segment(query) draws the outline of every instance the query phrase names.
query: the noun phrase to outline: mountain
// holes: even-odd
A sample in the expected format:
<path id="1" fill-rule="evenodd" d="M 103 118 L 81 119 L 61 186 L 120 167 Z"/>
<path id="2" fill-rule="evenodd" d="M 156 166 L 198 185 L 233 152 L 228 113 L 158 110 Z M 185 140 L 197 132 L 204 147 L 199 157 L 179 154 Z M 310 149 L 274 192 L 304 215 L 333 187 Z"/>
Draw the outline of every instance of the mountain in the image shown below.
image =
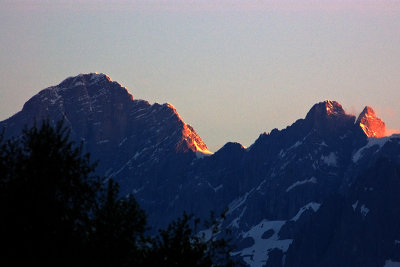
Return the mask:
<path id="1" fill-rule="evenodd" d="M 29 100 L 20 112 L 0 123 L 7 137 L 18 136 L 23 127 L 46 118 L 53 122 L 63 119 L 71 129 L 72 138 L 78 142 L 82 141 L 86 150 L 99 162 L 98 172 L 119 182 L 122 194 L 133 193 L 140 204 L 146 211 L 154 231 L 186 211 L 206 219 L 211 211 L 219 213 L 228 208 L 222 227 L 231 230 L 233 241 L 237 246 L 233 255 L 250 266 L 375 266 L 390 265 L 400 261 L 400 215 L 397 206 L 399 193 L 400 147 L 400 136 L 385 137 L 385 125 L 370 107 L 366 107 L 359 117 L 347 114 L 338 102 L 326 101 L 315 104 L 305 116 L 284 129 L 261 134 L 248 149 L 240 144 L 229 142 L 212 155 L 193 128 L 182 120 L 173 106 L 169 104 L 151 104 L 142 100 L 135 100 L 127 90 L 103 74 L 82 74 L 65 80 L 58 85 L 43 90 Z"/>
<path id="2" fill-rule="evenodd" d="M 371 107 L 367 106 L 366 106 L 362 113 L 359 116 L 356 123 L 357 124 L 362 128 L 365 134 L 369 137 L 375 137 L 380 138 L 385 136 L 386 129 L 385 124 L 381 119 L 377 118 L 377 117 L 374 111 Z"/>
<path id="3" fill-rule="evenodd" d="M 113 177 L 119 182 L 122 194 L 134 192 L 138 199 L 148 212 L 150 217 L 167 208 L 168 202 L 164 195 L 170 195 L 192 161 L 198 156 L 210 154 L 205 144 L 192 127 L 183 121 L 173 106 L 169 104 L 155 104 L 151 105 L 146 101 L 133 99 L 132 95 L 122 86 L 105 75 L 90 73 L 67 78 L 58 85 L 46 88 L 33 97 L 24 105 L 22 110 L 10 118 L 0 123 L 0 128 L 6 128 L 5 137 L 18 136 L 25 125 L 29 126 L 44 119 L 49 119 L 52 123 L 63 119 L 71 131 L 71 137 L 78 142 L 83 142 L 86 149 L 95 160 L 99 160 L 98 172 L 103 175 Z M 165 220 L 160 217 L 159 221 Z"/>
<path id="4" fill-rule="evenodd" d="M 286 266 L 398 266 L 400 261 L 400 208 L 397 204 L 400 199 L 400 167 L 399 162 L 394 162 L 384 156 L 374 163 L 370 168 L 366 169 L 363 173 L 351 187 L 347 195 L 336 195 L 326 200 L 312 219 L 312 221 L 302 229 L 301 234 L 297 233 L 292 246 L 289 250 L 286 259 Z"/>

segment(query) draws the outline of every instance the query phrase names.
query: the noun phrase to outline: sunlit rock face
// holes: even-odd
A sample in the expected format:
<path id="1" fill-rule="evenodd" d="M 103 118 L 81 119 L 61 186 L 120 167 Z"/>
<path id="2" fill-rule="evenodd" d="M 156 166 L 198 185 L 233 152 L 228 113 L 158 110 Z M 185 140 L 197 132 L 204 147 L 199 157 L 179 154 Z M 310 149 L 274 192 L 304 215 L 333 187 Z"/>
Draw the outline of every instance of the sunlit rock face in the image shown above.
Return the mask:
<path id="1" fill-rule="evenodd" d="M 363 111 L 359 116 L 356 122 L 356 124 L 360 126 L 364 132 L 368 137 L 373 137 L 380 138 L 385 136 L 386 128 L 385 124 L 381 119 L 377 117 L 374 111 L 371 107 L 367 106 L 366 106 Z"/>

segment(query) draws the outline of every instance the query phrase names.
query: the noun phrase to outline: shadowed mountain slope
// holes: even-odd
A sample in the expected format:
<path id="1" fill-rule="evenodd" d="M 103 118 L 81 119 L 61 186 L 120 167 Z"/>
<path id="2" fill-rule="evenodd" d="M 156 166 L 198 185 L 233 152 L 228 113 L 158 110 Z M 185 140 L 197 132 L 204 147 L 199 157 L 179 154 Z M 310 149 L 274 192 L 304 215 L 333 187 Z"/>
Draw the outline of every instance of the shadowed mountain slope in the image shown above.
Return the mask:
<path id="1" fill-rule="evenodd" d="M 356 266 L 379 266 L 389 261 L 400 261 L 396 255 L 400 237 L 394 225 L 383 221 L 398 222 L 397 209 L 391 208 L 396 200 L 398 178 L 397 171 L 400 158 L 400 136 L 383 137 L 386 127 L 369 106 L 357 118 L 346 113 L 340 104 L 334 101 L 326 101 L 315 104 L 305 116 L 284 129 L 261 134 L 249 148 L 244 148 L 241 144 L 229 142 L 213 154 L 208 151 L 206 145 L 191 126 L 185 123 L 171 104 L 151 104 L 143 100 L 136 100 L 126 89 L 103 74 L 82 74 L 68 78 L 58 85 L 43 90 L 29 100 L 20 112 L 0 123 L 0 128 L 5 128 L 6 137 L 18 136 L 25 125 L 31 125 L 44 119 L 54 122 L 63 119 L 70 128 L 73 139 L 82 143 L 92 157 L 99 160 L 98 173 L 113 178 L 120 184 L 122 194 L 133 193 L 143 209 L 147 212 L 153 231 L 179 216 L 184 211 L 206 218 L 211 210 L 219 213 L 228 208 L 222 227 L 231 229 L 234 241 L 237 246 L 234 255 L 250 266 L 297 266 L 315 266 L 332 261 L 339 263 L 351 262 Z M 368 254 L 374 251 L 373 243 L 382 239 L 389 253 L 379 251 L 374 261 L 369 261 Z M 360 261 L 350 260 L 357 256 L 366 258 Z M 354 251 L 344 251 L 356 247 Z"/>

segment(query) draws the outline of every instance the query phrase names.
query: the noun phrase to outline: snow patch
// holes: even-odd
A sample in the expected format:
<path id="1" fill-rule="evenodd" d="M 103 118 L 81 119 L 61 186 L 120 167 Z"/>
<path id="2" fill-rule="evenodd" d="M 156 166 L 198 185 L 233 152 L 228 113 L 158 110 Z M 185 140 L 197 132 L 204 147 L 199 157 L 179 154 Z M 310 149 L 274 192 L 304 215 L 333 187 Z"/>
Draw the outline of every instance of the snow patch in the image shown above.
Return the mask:
<path id="1" fill-rule="evenodd" d="M 207 181 L 208 186 L 214 190 L 214 192 L 217 192 L 219 189 L 223 188 L 223 184 L 218 185 L 220 186 L 214 187 Z"/>
<path id="2" fill-rule="evenodd" d="M 360 209 L 361 214 L 365 217 L 369 212 L 369 209 L 363 204 Z"/>
<path id="3" fill-rule="evenodd" d="M 90 73 L 89 80 L 90 78 L 91 84 L 99 82 L 100 80 L 105 78 L 109 81 L 112 81 L 108 76 L 102 73 L 98 73 L 97 72 L 93 73 Z"/>
<path id="4" fill-rule="evenodd" d="M 207 230 L 203 230 L 198 233 L 198 236 L 201 238 L 203 238 L 203 240 L 207 241 L 211 239 L 213 232 L 212 234 L 212 229 L 205 229 Z"/>
<path id="5" fill-rule="evenodd" d="M 372 137 L 370 138 L 368 138 L 368 142 L 365 146 L 361 148 L 357 151 L 354 154 L 352 158 L 352 159 L 355 164 L 357 162 L 364 156 L 365 150 L 374 146 L 378 146 L 376 152 L 380 150 L 383 147 L 385 143 L 391 139 L 391 137 L 374 138 Z"/>
<path id="6" fill-rule="evenodd" d="M 231 214 L 231 213 L 245 203 L 248 197 L 254 190 L 254 188 L 248 192 L 243 196 L 236 199 L 231 202 L 228 207 L 229 209 L 227 213 L 227 215 Z"/>
<path id="7" fill-rule="evenodd" d="M 322 141 L 322 143 L 320 143 L 320 147 L 321 146 L 329 147 L 328 146 L 325 142 L 326 141 Z"/>
<path id="8" fill-rule="evenodd" d="M 143 187 L 133 189 L 132 192 L 134 194 L 136 194 L 144 189 L 144 186 L 141 186 Z"/>
<path id="9" fill-rule="evenodd" d="M 57 102 L 62 98 L 60 94 L 59 96 L 58 89 L 58 87 L 53 87 L 55 88 L 51 88 L 52 90 L 51 92 L 53 93 L 52 98 L 51 100 L 50 98 L 50 104 L 53 105 Z M 47 98 L 48 97 L 44 98 L 47 99 Z"/>
<path id="10" fill-rule="evenodd" d="M 84 86 L 85 85 L 82 81 L 79 81 L 75 82 L 74 86 Z"/>
<path id="11" fill-rule="evenodd" d="M 231 214 L 232 212 L 244 204 L 247 200 L 250 195 L 255 191 L 259 191 L 261 187 L 266 181 L 267 180 L 264 180 L 260 182 L 260 183 L 257 187 L 253 188 L 249 191 L 245 193 L 245 195 L 235 199 L 229 204 L 228 209 L 227 215 Z"/>
<path id="12" fill-rule="evenodd" d="M 321 159 L 326 165 L 336 167 L 337 165 L 337 157 L 335 153 L 334 152 L 330 152 L 332 153 L 328 153 L 330 154 L 326 156 L 322 155 L 321 158 Z"/>
<path id="13" fill-rule="evenodd" d="M 292 162 L 289 161 L 285 161 L 287 162 L 284 162 L 282 166 L 281 165 L 280 170 L 284 170 L 287 166 L 287 165 Z"/>
<path id="14" fill-rule="evenodd" d="M 132 159 L 135 160 L 139 157 L 141 153 L 140 152 L 136 152 Z"/>
<path id="15" fill-rule="evenodd" d="M 293 149 L 301 145 L 303 143 L 299 141 L 296 142 L 296 143 L 286 150 L 288 151 Z"/>
<path id="16" fill-rule="evenodd" d="M 263 185 L 266 181 L 266 179 L 264 180 L 260 183 L 256 189 L 256 191 L 259 191 Z"/>
<path id="17" fill-rule="evenodd" d="M 213 155 L 213 153 L 207 150 L 203 150 L 201 151 L 196 151 L 195 154 L 196 152 L 196 157 L 199 159 L 201 159 L 205 157 L 209 157 L 209 156 Z"/>
<path id="18" fill-rule="evenodd" d="M 385 261 L 385 263 L 384 267 L 400 267 L 400 262 L 395 262 L 390 259 L 389 259 Z"/>
<path id="19" fill-rule="evenodd" d="M 278 234 L 281 228 L 287 221 L 272 221 L 262 220 L 260 223 L 252 227 L 249 231 L 242 234 L 242 238 L 246 238 L 250 237 L 254 240 L 254 244 L 250 247 L 244 249 L 238 252 L 231 253 L 234 255 L 240 255 L 246 263 L 252 267 L 256 267 L 261 266 L 267 262 L 268 258 L 268 254 L 272 249 L 276 248 L 286 252 L 293 240 L 291 239 L 279 240 L 279 236 Z M 271 229 L 275 232 L 270 238 L 266 239 L 262 238 L 263 233 Z"/>
<path id="20" fill-rule="evenodd" d="M 312 202 L 300 208 L 298 212 L 291 220 L 292 221 L 297 221 L 305 211 L 311 208 L 315 213 L 319 208 L 321 204 L 320 203 Z"/>
<path id="21" fill-rule="evenodd" d="M 353 211 L 355 211 L 356 207 L 357 209 L 358 203 L 358 199 L 356 202 L 352 204 Z"/>
<path id="22" fill-rule="evenodd" d="M 318 162 L 316 161 L 314 161 L 312 165 L 313 169 L 316 170 L 318 169 Z"/>
<path id="23" fill-rule="evenodd" d="M 212 155 L 214 154 L 207 149 L 204 149 L 200 148 L 195 140 L 194 139 L 194 144 L 196 148 L 196 154 L 197 158 L 202 158 L 207 157 Z"/>
<path id="24" fill-rule="evenodd" d="M 317 179 L 314 177 L 310 177 L 312 178 L 300 181 L 297 181 L 290 186 L 286 189 L 286 192 L 288 192 L 294 188 L 301 185 L 308 183 L 317 183 Z"/>
<path id="25" fill-rule="evenodd" d="M 119 144 L 118 146 L 120 146 L 118 147 L 122 146 L 127 140 L 126 136 Z"/>
<path id="26" fill-rule="evenodd" d="M 228 226 L 228 230 L 230 228 L 235 228 L 239 229 L 239 222 L 243 216 L 247 208 L 246 205 L 242 210 L 239 216 L 237 217 L 233 220 L 232 221 Z"/>

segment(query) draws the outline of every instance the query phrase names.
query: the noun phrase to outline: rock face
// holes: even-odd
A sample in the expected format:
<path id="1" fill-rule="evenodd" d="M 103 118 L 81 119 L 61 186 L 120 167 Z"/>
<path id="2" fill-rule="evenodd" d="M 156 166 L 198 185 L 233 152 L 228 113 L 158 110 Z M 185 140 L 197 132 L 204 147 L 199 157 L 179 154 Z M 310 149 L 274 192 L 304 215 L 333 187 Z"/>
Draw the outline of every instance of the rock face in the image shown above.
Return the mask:
<path id="1" fill-rule="evenodd" d="M 167 138 L 171 146 L 176 152 L 201 151 L 208 151 L 207 147 L 191 126 L 183 122 L 176 110 L 171 104 L 161 105 L 157 104 L 151 105 L 146 101 L 140 100 L 134 100 L 132 95 L 126 89 L 103 74 L 90 73 L 68 78 L 58 85 L 44 89 L 26 103 L 21 111 L 9 119 L 3 122 L 7 127 L 7 132 L 18 133 L 18 127 L 24 124 L 31 125 L 34 118 L 37 122 L 44 119 L 49 119 L 53 121 L 64 119 L 71 129 L 74 137 L 101 144 L 121 142 L 127 135 L 136 136 L 141 132 L 146 132 L 147 136 L 142 133 L 138 139 L 148 139 L 147 143 L 153 142 L 158 144 L 156 139 Z M 132 140 L 137 144 L 143 141 L 137 140 Z"/>
<path id="2" fill-rule="evenodd" d="M 377 117 L 374 111 L 371 107 L 367 106 L 366 106 L 363 111 L 358 118 L 356 123 L 362 128 L 365 134 L 369 137 L 373 137 L 380 138 L 385 136 L 386 129 L 385 124 L 382 120 Z"/>
<path id="3" fill-rule="evenodd" d="M 113 177 L 120 183 L 121 193 L 125 194 L 133 192 L 151 216 L 157 213 L 152 210 L 167 209 L 168 200 L 158 200 L 164 195 L 173 195 L 162 191 L 175 190 L 175 179 L 181 179 L 181 175 L 196 157 L 196 153 L 208 153 L 207 147 L 192 127 L 183 121 L 173 106 L 169 104 L 155 104 L 151 105 L 146 101 L 133 99 L 132 95 L 122 86 L 105 75 L 93 74 L 83 74 L 65 79 L 59 85 L 46 88 L 30 99 L 24 106 L 22 110 L 10 118 L 0 123 L 0 128 L 6 127 L 5 137 L 18 136 L 23 128 L 45 119 L 55 122 L 63 119 L 65 123 L 71 130 L 71 137 L 78 142 L 83 141 L 85 148 L 95 160 L 99 160 L 98 172 L 103 175 Z M 146 192 L 143 196 L 141 191 Z"/>
<path id="4" fill-rule="evenodd" d="M 285 266 L 396 266 L 400 263 L 400 231 L 399 227 L 400 221 L 400 211 L 399 206 L 394 204 L 400 201 L 400 174 L 399 163 L 382 157 L 371 167 L 364 171 L 350 189 L 347 195 L 337 195 L 328 199 L 313 217 L 311 222 L 303 227 L 302 231 L 298 233 L 287 253 Z M 395 261 L 396 265 L 389 265 Z"/>
<path id="5" fill-rule="evenodd" d="M 153 230 L 163 226 L 186 211 L 207 219 L 211 209 L 217 213 L 229 208 L 221 227 L 230 229 L 237 248 L 232 255 L 251 266 L 364 266 L 382 266 L 386 263 L 400 262 L 400 241 L 398 204 L 399 198 L 400 136 L 381 137 L 385 126 L 370 108 L 366 108 L 356 121 L 354 116 L 346 114 L 341 105 L 333 100 L 315 104 L 305 116 L 283 130 L 274 129 L 269 133 L 264 133 L 247 149 L 237 143 L 228 143 L 212 155 L 205 144 L 192 128 L 184 122 L 170 104 L 159 105 L 133 99 L 126 89 L 103 74 L 87 74 L 69 78 L 58 85 L 45 89 L 28 101 L 20 112 L 0 124 L 0 128 L 6 127 L 6 137 L 18 136 L 24 126 L 46 118 L 54 122 L 63 118 L 71 130 L 72 137 L 77 141 L 83 140 L 86 149 L 96 159 L 100 160 L 99 173 L 113 178 L 120 183 L 122 194 L 133 193 L 140 204 L 147 212 Z"/>
<path id="6" fill-rule="evenodd" d="M 335 101 L 330 101 L 328 100 L 314 105 L 308 113 L 305 119 L 314 129 L 319 131 L 324 134 L 336 134 L 342 131 L 343 129 L 348 128 L 353 126 L 355 118 L 354 116 L 346 114 L 342 107 L 339 103 Z"/>

